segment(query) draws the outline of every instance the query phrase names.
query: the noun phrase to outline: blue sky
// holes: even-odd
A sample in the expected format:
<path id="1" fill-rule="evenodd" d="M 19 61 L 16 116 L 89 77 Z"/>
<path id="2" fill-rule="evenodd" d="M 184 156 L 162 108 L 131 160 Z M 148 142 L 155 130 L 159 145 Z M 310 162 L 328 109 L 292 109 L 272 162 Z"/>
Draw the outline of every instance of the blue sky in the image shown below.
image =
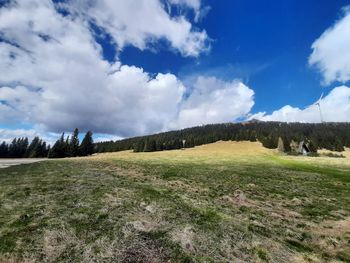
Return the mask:
<path id="1" fill-rule="evenodd" d="M 40 135 L 47 138 L 63 131 L 70 131 L 77 127 L 83 131 L 91 129 L 97 133 L 96 139 L 128 137 L 216 122 L 237 121 L 252 118 L 264 120 L 314 122 L 320 122 L 317 107 L 310 106 L 324 92 L 323 104 L 326 121 L 350 121 L 350 92 L 348 87 L 350 78 L 350 1 L 285 0 L 278 4 L 274 1 L 232 0 L 218 1 L 202 0 L 181 0 L 79 1 L 19 0 L 15 1 L 0 1 L 0 68 L 3 73 L 0 79 L 0 140 L 13 136 Z"/>
<path id="2" fill-rule="evenodd" d="M 342 8 L 350 4 L 350 1 L 336 0 L 332 1 L 322 0 L 310 0 L 306 1 L 294 0 L 281 1 L 277 6 L 275 0 L 261 1 L 245 0 L 207 1 L 202 3 L 211 7 L 208 13 L 197 26 L 205 29 L 212 40 L 210 52 L 197 58 L 184 58 L 166 50 L 156 52 L 146 51 L 141 51 L 133 47 L 127 47 L 121 55 L 122 61 L 127 64 L 138 65 L 150 72 L 172 72 L 185 79 L 190 75 L 202 74 L 215 75 L 224 79 L 241 78 L 254 89 L 256 98 L 253 110 L 270 112 L 287 104 L 302 107 L 310 104 L 319 97 L 322 91 L 328 92 L 334 85 L 320 86 L 321 77 L 319 72 L 308 65 L 308 58 L 311 53 L 311 45 L 326 29 L 342 16 Z"/>

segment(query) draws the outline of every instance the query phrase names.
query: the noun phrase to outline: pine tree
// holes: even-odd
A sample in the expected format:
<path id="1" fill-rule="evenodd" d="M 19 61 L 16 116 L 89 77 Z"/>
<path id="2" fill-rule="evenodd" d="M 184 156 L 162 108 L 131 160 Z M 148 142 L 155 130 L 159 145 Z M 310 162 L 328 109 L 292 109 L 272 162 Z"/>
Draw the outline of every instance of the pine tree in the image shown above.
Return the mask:
<path id="1" fill-rule="evenodd" d="M 339 138 L 336 138 L 334 144 L 334 150 L 338 152 L 341 152 L 345 150 L 343 145 Z"/>
<path id="2" fill-rule="evenodd" d="M 151 139 L 152 140 L 147 140 L 145 144 L 144 149 L 143 151 L 146 152 L 151 152 L 156 151 L 156 144 L 155 140 Z"/>
<path id="3" fill-rule="evenodd" d="M 291 150 L 290 141 L 287 137 L 283 136 L 282 141 L 283 139 L 284 147 L 285 152 L 291 152 Z"/>
<path id="4" fill-rule="evenodd" d="M 70 141 L 70 152 L 71 156 L 79 156 L 79 137 L 78 139 L 79 132 L 77 128 L 74 131 Z"/>
<path id="5" fill-rule="evenodd" d="M 63 145 L 64 153 L 64 157 L 73 157 L 71 153 L 70 142 L 70 138 L 71 137 L 67 136 L 66 140 L 65 140 Z"/>
<path id="6" fill-rule="evenodd" d="M 93 142 L 92 133 L 91 131 L 88 131 L 83 139 L 81 144 L 80 147 L 80 152 L 81 156 L 85 156 L 93 154 L 94 150 L 94 146 Z"/>
<path id="7" fill-rule="evenodd" d="M 38 150 L 40 147 L 40 141 L 39 137 L 34 137 L 34 138 L 31 142 L 27 149 L 25 156 L 28 158 L 32 158 L 39 157 L 38 154 Z"/>
<path id="8" fill-rule="evenodd" d="M 312 140 L 308 143 L 308 147 L 311 153 L 317 153 L 317 149 L 315 145 Z"/>
<path id="9" fill-rule="evenodd" d="M 4 158 L 8 157 L 8 146 L 6 142 L 5 141 L 1 143 L 0 148 L 0 158 Z"/>
<path id="10" fill-rule="evenodd" d="M 59 140 L 58 139 L 50 150 L 48 154 L 48 158 L 62 158 L 66 157 L 66 143 L 64 139 L 64 134 L 63 132 Z"/>
<path id="11" fill-rule="evenodd" d="M 18 142 L 17 138 L 14 138 L 8 148 L 8 157 L 13 158 L 18 158 Z"/>
<path id="12" fill-rule="evenodd" d="M 144 148 L 144 144 L 143 141 L 140 141 L 136 142 L 133 146 L 133 151 L 136 152 L 142 152 Z"/>

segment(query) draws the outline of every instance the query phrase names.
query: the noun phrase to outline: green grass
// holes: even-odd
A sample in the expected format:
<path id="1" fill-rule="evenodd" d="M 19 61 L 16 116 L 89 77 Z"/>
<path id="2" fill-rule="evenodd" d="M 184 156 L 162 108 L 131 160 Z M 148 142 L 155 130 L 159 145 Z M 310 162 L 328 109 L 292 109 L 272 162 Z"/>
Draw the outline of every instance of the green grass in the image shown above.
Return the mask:
<path id="1" fill-rule="evenodd" d="M 242 161 L 238 159 L 210 162 L 200 160 L 160 159 L 156 157 L 147 159 L 140 158 L 128 159 L 115 157 L 102 159 L 86 158 L 49 161 L 0 169 L 0 261 L 28 259 L 39 262 L 232 262 L 240 260 L 250 262 L 294 262 L 298 258 L 309 258 L 332 262 L 347 262 L 349 258 L 349 229 L 333 232 L 326 228 L 326 222 L 345 222 L 350 219 L 350 166 L 328 165 L 315 161 L 306 162 L 275 156 L 261 156 Z M 332 246 L 324 246 L 329 240 L 336 240 Z"/>

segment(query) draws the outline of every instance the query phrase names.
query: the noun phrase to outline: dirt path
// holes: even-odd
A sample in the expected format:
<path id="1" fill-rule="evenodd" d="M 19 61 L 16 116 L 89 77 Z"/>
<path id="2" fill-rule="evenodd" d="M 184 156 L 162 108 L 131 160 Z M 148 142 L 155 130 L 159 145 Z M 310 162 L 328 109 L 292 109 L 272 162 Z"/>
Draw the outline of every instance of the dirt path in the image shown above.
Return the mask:
<path id="1" fill-rule="evenodd" d="M 25 159 L 9 159 L 3 158 L 5 159 L 0 159 L 0 169 L 16 165 L 23 164 L 33 163 L 41 161 L 46 160 L 45 158 L 41 158 Z"/>

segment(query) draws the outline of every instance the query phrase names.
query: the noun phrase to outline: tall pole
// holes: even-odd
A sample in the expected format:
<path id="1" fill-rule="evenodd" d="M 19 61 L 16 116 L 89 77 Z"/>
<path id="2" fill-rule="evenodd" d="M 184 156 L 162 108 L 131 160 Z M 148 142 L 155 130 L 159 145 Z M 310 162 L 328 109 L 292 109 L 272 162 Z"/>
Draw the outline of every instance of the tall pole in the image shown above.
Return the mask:
<path id="1" fill-rule="evenodd" d="M 320 103 L 316 104 L 318 105 L 320 115 L 321 123 L 325 122 L 323 120 L 323 118 L 322 113 L 320 105 Z"/>

